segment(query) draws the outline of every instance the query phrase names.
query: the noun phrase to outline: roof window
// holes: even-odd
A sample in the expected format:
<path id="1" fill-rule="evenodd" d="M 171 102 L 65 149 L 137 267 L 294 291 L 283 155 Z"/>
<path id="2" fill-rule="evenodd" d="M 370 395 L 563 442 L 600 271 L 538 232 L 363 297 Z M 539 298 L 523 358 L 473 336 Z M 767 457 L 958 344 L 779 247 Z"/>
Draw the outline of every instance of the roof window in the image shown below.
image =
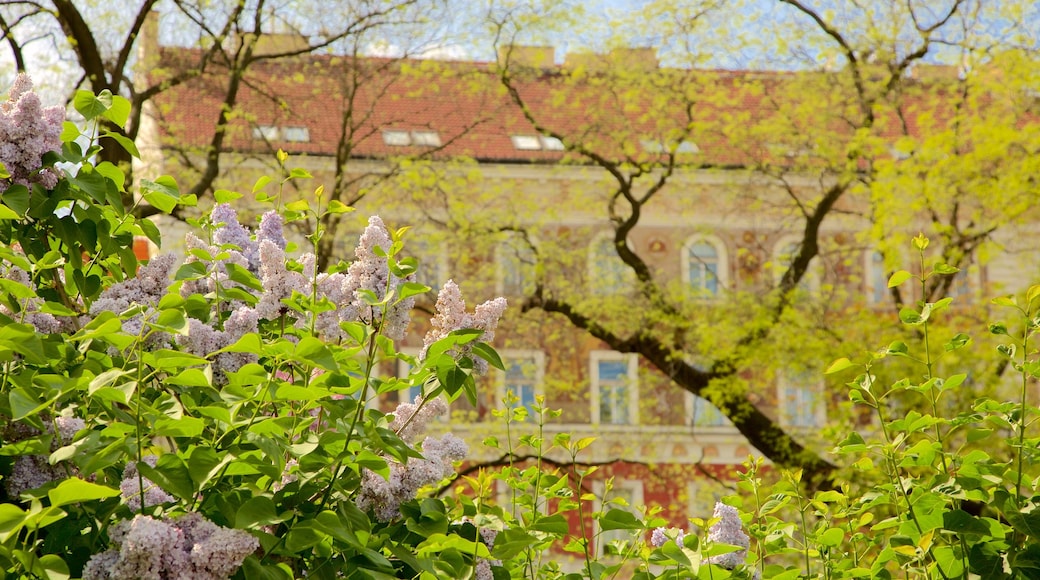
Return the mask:
<path id="1" fill-rule="evenodd" d="M 309 142 L 310 140 L 308 127 L 299 126 L 287 126 L 281 128 L 284 140 L 290 142 Z"/>
<path id="2" fill-rule="evenodd" d="M 512 135 L 511 140 L 516 150 L 534 151 L 538 150 L 555 151 L 563 151 L 565 148 L 563 143 L 560 139 L 553 137 L 538 135 Z"/>

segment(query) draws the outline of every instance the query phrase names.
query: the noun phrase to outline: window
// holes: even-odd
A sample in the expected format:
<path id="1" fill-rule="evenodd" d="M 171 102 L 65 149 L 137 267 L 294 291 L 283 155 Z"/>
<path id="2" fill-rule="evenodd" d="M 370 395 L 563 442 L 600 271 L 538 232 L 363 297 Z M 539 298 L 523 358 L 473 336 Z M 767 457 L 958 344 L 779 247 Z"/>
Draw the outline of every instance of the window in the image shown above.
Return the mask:
<path id="1" fill-rule="evenodd" d="M 442 144 L 440 138 L 437 132 L 433 131 L 412 131 L 411 136 L 412 145 L 427 147 L 438 147 Z"/>
<path id="2" fill-rule="evenodd" d="M 877 305 L 885 303 L 890 294 L 883 255 L 879 251 L 874 251 L 869 254 L 867 258 L 866 271 L 867 273 L 866 278 L 868 295 L 868 299 L 871 304 Z"/>
<path id="3" fill-rule="evenodd" d="M 637 366 L 637 355 L 620 353 L 612 351 L 594 351 L 590 354 L 592 393 L 592 423 L 623 425 L 637 425 L 638 415 Z"/>
<path id="4" fill-rule="evenodd" d="M 414 257 L 418 260 L 418 268 L 416 272 L 416 282 L 429 286 L 435 295 L 446 281 L 447 264 L 445 252 L 437 251 L 436 246 L 423 238 L 416 236 L 410 238 L 405 246 L 404 255 Z"/>
<path id="5" fill-rule="evenodd" d="M 640 144 L 643 150 L 648 153 L 661 154 L 671 152 L 674 146 L 675 153 L 680 154 L 695 154 L 700 152 L 699 147 L 694 142 L 687 140 L 683 140 L 677 143 L 669 143 L 658 140 L 641 140 Z"/>
<path id="6" fill-rule="evenodd" d="M 411 144 L 411 139 L 409 134 L 407 131 L 393 130 L 386 130 L 382 132 L 384 143 L 389 146 L 407 146 Z"/>
<path id="7" fill-rule="evenodd" d="M 519 400 L 513 405 L 528 407 L 529 413 L 533 413 L 535 397 L 541 393 L 545 362 L 544 352 L 540 351 L 515 351 L 503 350 L 501 354 L 506 369 L 502 376 L 501 387 L 499 391 L 499 398 L 500 404 L 504 405 L 510 392 Z"/>
<path id="8" fill-rule="evenodd" d="M 514 233 L 496 247 L 496 265 L 498 277 L 498 294 L 506 296 L 521 296 L 529 294 L 534 290 L 535 278 L 535 272 L 537 257 L 530 241 L 523 236 Z"/>
<path id="9" fill-rule="evenodd" d="M 510 137 L 514 147 L 518 150 L 528 150 L 533 151 L 537 150 L 556 151 L 561 151 L 565 150 L 565 146 L 560 139 L 553 137 L 541 135 L 512 135 Z"/>
<path id="10" fill-rule="evenodd" d="M 801 249 L 801 238 L 785 237 L 777 243 L 773 258 L 774 280 L 777 286 Z M 814 291 L 819 289 L 819 277 L 815 269 L 816 259 L 815 256 L 810 262 L 807 269 L 798 285 L 799 289 L 805 291 Z"/>
<path id="11" fill-rule="evenodd" d="M 280 132 L 278 126 L 266 125 L 258 125 L 253 127 L 252 132 L 253 139 L 267 141 L 277 141 L 280 136 Z"/>
<path id="12" fill-rule="evenodd" d="M 731 426 L 732 424 L 726 416 L 715 406 L 705 398 L 695 395 L 691 393 L 687 393 L 687 410 L 688 424 L 697 427 L 716 427 Z"/>
<path id="13" fill-rule="evenodd" d="M 284 140 L 290 142 L 308 142 L 310 141 L 308 128 L 300 126 L 287 126 L 282 128 Z"/>
<path id="14" fill-rule="evenodd" d="M 514 146 L 517 150 L 541 150 L 541 143 L 537 136 L 531 135 L 514 135 L 510 137 Z"/>
<path id="15" fill-rule="evenodd" d="M 623 263 L 618 255 L 614 245 L 613 233 L 605 233 L 596 237 L 590 245 L 589 264 L 591 291 L 599 295 L 607 295 L 625 293 L 631 290 L 634 280 L 634 273 L 627 265 Z"/>
<path id="16" fill-rule="evenodd" d="M 597 499 L 594 509 L 600 512 L 608 512 L 613 509 L 628 511 L 641 520 L 643 516 L 639 509 L 644 503 L 643 483 L 638 480 L 615 480 L 613 485 L 608 492 L 604 483 L 600 481 L 593 482 L 593 491 Z M 608 546 L 613 542 L 631 542 L 637 539 L 635 530 L 611 530 L 601 531 L 596 519 L 594 532 L 597 536 L 596 549 L 597 556 L 601 557 L 609 553 L 616 553 Z"/>
<path id="17" fill-rule="evenodd" d="M 788 371 L 782 373 L 778 382 L 778 408 L 782 424 L 787 426 L 805 428 L 821 426 L 825 421 L 825 410 L 821 400 L 822 385 L 817 373 L 810 371 Z"/>
<path id="18" fill-rule="evenodd" d="M 703 236 L 697 236 L 687 241 L 683 248 L 683 260 L 682 267 L 684 281 L 689 284 L 695 295 L 709 297 L 718 296 L 728 280 L 728 265 L 723 243 L 719 240 Z"/>

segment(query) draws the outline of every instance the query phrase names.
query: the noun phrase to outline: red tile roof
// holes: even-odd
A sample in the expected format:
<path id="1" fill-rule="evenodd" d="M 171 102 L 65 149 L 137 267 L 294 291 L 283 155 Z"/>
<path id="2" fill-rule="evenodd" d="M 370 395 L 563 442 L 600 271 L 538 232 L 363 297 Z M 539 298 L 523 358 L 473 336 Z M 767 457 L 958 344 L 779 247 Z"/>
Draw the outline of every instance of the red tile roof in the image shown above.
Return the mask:
<path id="1" fill-rule="evenodd" d="M 375 158 L 422 153 L 423 147 L 386 145 L 383 130 L 436 131 L 443 146 L 430 154 L 438 158 L 461 156 L 496 162 L 554 162 L 578 158 L 560 151 L 519 150 L 510 139 L 514 135 L 538 135 L 535 129 L 505 91 L 492 66 L 485 63 L 380 59 L 314 55 L 256 62 L 247 71 L 230 124 L 225 149 L 243 152 L 268 152 L 273 146 L 294 154 L 333 155 L 347 126 L 351 157 Z M 557 67 L 517 77 L 514 85 L 541 124 L 569 140 L 584 142 L 594 153 L 616 159 L 626 154 L 646 157 L 653 142 L 672 139 L 687 123 L 699 152 L 686 159 L 704 165 L 745 165 L 751 159 L 787 163 L 791 157 L 845 142 L 855 124 L 845 120 L 860 114 L 848 88 L 841 88 L 841 77 L 832 73 L 774 73 L 659 69 L 635 71 L 633 85 L 619 84 L 596 72 L 580 75 L 580 83 Z M 163 92 L 157 100 L 167 147 L 202 148 L 212 137 L 228 82 L 227 69 L 212 65 L 206 75 Z M 949 111 L 933 106 L 945 91 L 942 80 L 928 83 L 911 83 L 902 103 L 911 135 L 923 131 L 920 118 L 944 125 Z M 269 145 L 253 137 L 254 126 L 305 127 L 310 136 L 307 142 L 274 141 Z M 162 47 L 158 71 L 178 70 L 199 57 L 197 50 Z M 903 132 L 899 118 L 882 110 L 878 126 L 886 138 L 894 138 Z M 804 91 L 814 92 L 811 99 L 801 98 Z"/>

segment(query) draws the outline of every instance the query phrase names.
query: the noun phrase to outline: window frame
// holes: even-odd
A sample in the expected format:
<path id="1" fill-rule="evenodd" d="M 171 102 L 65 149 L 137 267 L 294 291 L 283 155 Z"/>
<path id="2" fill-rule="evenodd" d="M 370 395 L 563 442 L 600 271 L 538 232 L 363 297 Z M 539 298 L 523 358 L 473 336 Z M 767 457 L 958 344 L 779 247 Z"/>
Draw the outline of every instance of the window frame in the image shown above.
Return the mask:
<path id="1" fill-rule="evenodd" d="M 682 245 L 680 266 L 683 284 L 688 287 L 694 289 L 700 297 L 711 299 L 720 298 L 729 287 L 729 264 L 728 253 L 724 242 L 719 237 L 709 234 L 696 234 L 686 239 Z M 693 258 L 692 252 L 694 247 L 702 243 L 709 245 L 716 251 L 715 262 L 716 270 L 715 275 L 717 290 L 713 292 L 706 288 L 693 288 L 691 277 L 693 270 L 692 266 Z"/>
<path id="2" fill-rule="evenodd" d="M 613 246 L 614 242 L 614 231 L 596 233 L 590 241 L 587 252 L 588 285 L 591 293 L 598 296 L 605 296 L 630 293 L 635 287 L 635 273 L 621 260 Z M 618 280 L 613 280 L 609 288 L 598 282 L 604 279 L 606 273 L 601 265 L 596 261 L 599 256 L 599 248 L 601 244 L 609 251 L 605 257 L 609 258 L 614 270 L 610 272 L 611 276 L 617 276 Z"/>
<path id="3" fill-rule="evenodd" d="M 782 371 L 778 374 L 777 383 L 777 414 L 781 424 L 785 427 L 802 430 L 816 429 L 825 425 L 827 417 L 826 401 L 824 395 L 824 382 L 819 374 L 811 370 L 804 370 L 794 373 L 787 371 Z M 811 412 L 807 414 L 804 410 L 807 404 L 811 406 Z M 788 396 L 789 391 L 797 393 L 793 400 Z M 803 421 L 802 417 L 811 417 L 810 422 Z M 803 378 L 808 380 L 809 385 L 802 382 Z M 795 413 L 791 414 L 791 408 L 797 409 Z"/>
<path id="4" fill-rule="evenodd" d="M 537 265 L 537 253 L 535 249 L 528 246 L 526 241 L 517 234 L 513 234 L 496 244 L 495 249 L 496 279 L 496 293 L 501 296 L 525 296 L 530 293 L 523 286 L 534 285 L 535 269 Z M 507 288 L 506 280 L 507 276 L 507 267 L 511 264 L 515 264 L 520 271 L 519 275 L 521 283 L 521 289 Z M 535 263 L 529 265 L 522 262 L 521 249 L 530 251 Z M 537 247 L 537 241 L 528 234 L 528 239 L 531 245 Z M 531 272 L 523 272 L 528 268 Z M 527 281 L 529 273 L 531 280 Z M 519 248 L 513 243 L 520 244 Z"/>
<path id="5" fill-rule="evenodd" d="M 626 508 L 612 504 L 610 509 L 626 509 L 642 521 L 643 515 L 639 508 L 645 506 L 645 490 L 644 481 L 637 479 L 615 479 L 611 492 L 621 489 L 631 492 L 631 500 Z M 611 540 L 620 539 L 631 541 L 640 541 L 642 537 L 638 534 L 638 530 L 617 530 L 601 531 L 598 518 L 593 518 L 593 536 L 596 540 L 595 552 L 597 558 L 605 557 L 605 547 Z M 609 498 L 605 498 L 606 483 L 600 479 L 592 482 L 593 493 L 595 497 L 593 512 L 603 512 Z"/>
<path id="6" fill-rule="evenodd" d="M 611 350 L 594 350 L 589 353 L 589 372 L 591 412 L 590 416 L 592 424 L 622 426 L 639 426 L 639 393 L 638 370 L 638 355 L 631 353 L 623 353 Z M 627 398 L 629 408 L 625 422 L 619 423 L 612 421 L 608 423 L 603 423 L 601 409 L 602 387 L 599 372 L 599 364 L 605 361 L 622 361 L 627 365 L 626 382 L 628 387 Z"/>
<path id="7" fill-rule="evenodd" d="M 533 361 L 534 367 L 534 374 L 532 378 L 532 404 L 537 396 L 544 395 L 544 384 L 546 356 L 544 351 L 535 349 L 502 349 L 498 351 L 507 370 L 496 372 L 496 396 L 495 403 L 498 408 L 504 408 L 508 381 L 508 370 L 513 359 L 529 359 Z M 529 414 L 534 412 L 529 408 Z"/>

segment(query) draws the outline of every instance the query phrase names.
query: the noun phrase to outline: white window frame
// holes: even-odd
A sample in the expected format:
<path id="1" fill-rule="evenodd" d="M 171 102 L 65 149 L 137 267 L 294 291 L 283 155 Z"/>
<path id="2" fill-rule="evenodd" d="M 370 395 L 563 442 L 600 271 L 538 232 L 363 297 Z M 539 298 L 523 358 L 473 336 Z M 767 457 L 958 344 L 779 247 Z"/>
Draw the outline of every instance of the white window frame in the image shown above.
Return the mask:
<path id="1" fill-rule="evenodd" d="M 507 374 L 508 369 L 512 361 L 518 359 L 532 359 L 534 364 L 533 389 L 533 398 L 544 394 L 545 358 L 545 353 L 541 350 L 509 349 L 503 349 L 499 352 L 507 371 L 497 371 L 498 378 L 496 390 L 496 404 L 499 408 L 503 408 L 505 404 L 507 383 L 508 379 Z M 529 408 L 529 413 L 533 411 Z"/>
<path id="2" fill-rule="evenodd" d="M 772 264 L 774 284 L 779 285 L 784 273 L 789 267 L 789 263 L 785 263 L 786 249 L 791 246 L 801 247 L 802 238 L 796 235 L 788 235 L 780 238 L 774 245 L 772 259 Z M 821 276 L 819 268 L 820 261 L 818 254 L 810 260 L 806 271 L 798 287 L 814 293 L 820 291 Z"/>
<path id="3" fill-rule="evenodd" d="M 385 145 L 393 147 L 402 147 L 411 145 L 412 142 L 411 137 L 408 131 L 400 130 L 383 130 L 382 135 L 383 141 Z"/>
<path id="4" fill-rule="evenodd" d="M 288 142 L 299 142 L 301 143 L 310 141 L 309 129 L 305 126 L 286 126 L 281 128 L 281 132 L 284 140 Z"/>
<path id="5" fill-rule="evenodd" d="M 627 508 L 604 502 L 604 497 L 606 486 L 604 481 L 598 480 L 592 482 L 593 493 L 596 498 L 592 509 L 596 512 L 609 511 L 609 509 L 626 509 L 640 519 L 644 518 L 639 508 L 645 505 L 643 481 L 631 479 L 614 479 L 611 491 L 624 490 L 630 494 L 631 499 Z M 637 530 L 613 530 L 601 532 L 598 519 L 593 519 L 593 533 L 596 540 L 596 557 L 603 557 L 605 552 L 605 546 L 610 542 L 617 539 L 632 541 L 642 541 Z"/>
<path id="6" fill-rule="evenodd" d="M 686 413 L 684 419 L 686 425 L 698 429 L 702 428 L 717 429 L 733 429 L 732 422 L 712 403 L 706 398 L 686 392 L 684 401 Z M 698 421 L 697 412 L 703 412 L 702 417 L 709 419 Z M 698 411 L 703 408 L 705 411 Z"/>
<path id="7" fill-rule="evenodd" d="M 518 134 L 509 136 L 515 149 L 523 151 L 534 151 L 542 149 L 542 143 L 537 135 Z"/>
<path id="8" fill-rule="evenodd" d="M 717 291 L 713 293 L 705 288 L 694 289 L 698 295 L 708 298 L 716 298 L 722 296 L 729 285 L 729 267 L 728 254 L 724 242 L 715 235 L 698 234 L 688 238 L 682 246 L 681 263 L 682 280 L 685 285 L 692 287 L 690 278 L 692 272 L 691 263 L 693 257 L 691 253 L 694 247 L 700 243 L 704 243 L 713 247 L 716 253 L 715 259 Z"/>
<path id="9" fill-rule="evenodd" d="M 610 425 L 639 425 L 639 394 L 638 371 L 638 358 L 636 354 L 605 350 L 595 350 L 590 352 L 589 357 L 590 365 L 589 369 L 590 387 L 591 416 L 593 424 L 601 424 L 601 388 L 599 374 L 599 363 L 607 361 L 623 361 L 627 366 L 626 378 L 628 387 L 627 399 L 629 410 L 626 416 L 627 421 L 623 423 L 606 423 Z"/>
<path id="10" fill-rule="evenodd" d="M 425 147 L 440 147 L 442 143 L 438 132 L 430 130 L 416 130 L 411 132 L 411 143 L 416 146 Z"/>
<path id="11" fill-rule="evenodd" d="M 868 304 L 875 305 L 881 305 L 885 303 L 889 294 L 887 272 L 883 253 L 875 249 L 867 251 L 864 259 L 865 285 L 865 290 Z M 880 262 L 875 258 L 880 257 Z"/>
<path id="12" fill-rule="evenodd" d="M 531 250 L 533 259 L 538 260 L 533 248 L 529 248 L 526 241 L 522 239 L 517 234 L 513 234 L 507 239 L 497 244 L 495 248 L 496 278 L 496 294 L 503 296 L 525 296 L 528 292 L 524 289 L 506 288 L 506 279 L 508 272 L 508 268 L 512 265 L 520 270 L 521 286 L 533 285 L 536 264 L 525 264 L 520 254 L 524 251 Z M 536 245 L 536 240 L 531 239 L 531 244 Z M 517 248 L 515 243 L 523 246 Z M 528 281 L 529 276 L 532 280 Z"/>
<path id="13" fill-rule="evenodd" d="M 777 383 L 777 412 L 782 425 L 797 429 L 812 429 L 822 427 L 826 422 L 826 402 L 824 396 L 824 385 L 822 377 L 819 373 L 812 371 L 793 372 L 789 371 L 781 371 L 778 376 Z M 794 397 L 790 404 L 799 411 L 792 416 L 789 405 L 789 393 L 793 393 Z M 803 411 L 806 406 L 811 406 L 811 412 L 807 414 Z M 802 378 L 806 380 L 809 384 L 803 384 Z M 808 416 L 808 421 L 804 420 Z"/>
<path id="14" fill-rule="evenodd" d="M 635 284 L 635 273 L 620 258 L 613 247 L 614 239 L 614 231 L 600 232 L 589 242 L 587 264 L 590 292 L 597 295 L 625 294 L 631 291 Z M 612 271 L 608 271 L 597 261 L 601 257 L 599 250 L 601 245 L 609 250 L 604 258 L 610 261 Z M 613 278 L 617 277 L 616 283 L 607 288 L 601 283 L 607 273 Z"/>
<path id="15" fill-rule="evenodd" d="M 257 125 L 252 128 L 252 138 L 255 140 L 261 140 L 269 142 L 279 140 L 281 132 L 278 126 L 270 125 L 264 125 Z"/>

